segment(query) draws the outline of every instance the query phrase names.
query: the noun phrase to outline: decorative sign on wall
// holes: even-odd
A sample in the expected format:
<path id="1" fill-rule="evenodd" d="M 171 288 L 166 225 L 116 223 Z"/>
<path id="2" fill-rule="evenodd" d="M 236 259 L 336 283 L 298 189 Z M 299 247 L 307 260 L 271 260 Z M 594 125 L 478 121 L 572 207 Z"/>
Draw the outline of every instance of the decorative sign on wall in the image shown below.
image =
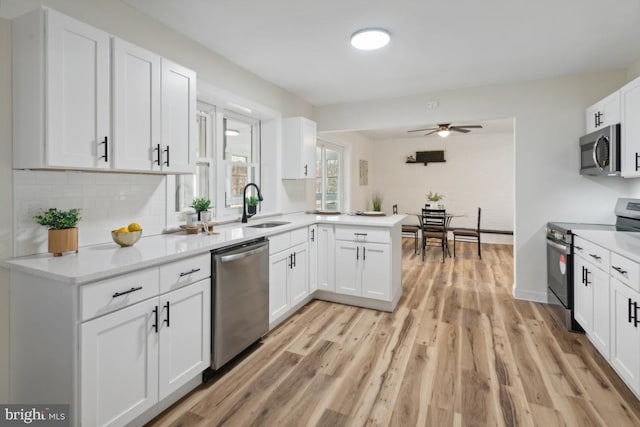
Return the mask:
<path id="1" fill-rule="evenodd" d="M 359 162 L 359 184 L 362 186 L 368 185 L 368 161 L 366 160 L 360 159 Z"/>

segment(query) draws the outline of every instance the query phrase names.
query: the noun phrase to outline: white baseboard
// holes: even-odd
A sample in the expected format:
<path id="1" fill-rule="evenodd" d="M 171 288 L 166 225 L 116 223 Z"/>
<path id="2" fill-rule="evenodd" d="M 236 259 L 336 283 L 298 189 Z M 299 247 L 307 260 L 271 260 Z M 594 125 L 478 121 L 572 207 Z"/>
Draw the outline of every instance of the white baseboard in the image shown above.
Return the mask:
<path id="1" fill-rule="evenodd" d="M 548 301 L 546 288 L 544 292 L 537 291 L 521 290 L 514 285 L 513 292 L 513 297 L 516 299 L 530 301 L 534 302 L 547 303 Z"/>

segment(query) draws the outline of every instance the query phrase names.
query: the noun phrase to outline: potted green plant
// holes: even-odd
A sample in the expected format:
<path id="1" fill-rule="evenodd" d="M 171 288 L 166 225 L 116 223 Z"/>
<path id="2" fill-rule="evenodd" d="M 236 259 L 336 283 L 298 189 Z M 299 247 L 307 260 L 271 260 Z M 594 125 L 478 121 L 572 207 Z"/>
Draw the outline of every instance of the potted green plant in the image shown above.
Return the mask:
<path id="1" fill-rule="evenodd" d="M 431 208 L 440 209 L 444 208 L 444 206 L 441 201 L 444 197 L 444 195 L 434 192 L 429 191 L 429 192 L 426 196 L 427 199 Z"/>
<path id="2" fill-rule="evenodd" d="M 210 207 L 211 203 L 210 199 L 206 198 L 195 198 L 192 202 L 191 207 L 196 211 L 198 219 L 198 221 L 202 221 L 201 214 L 201 213 L 207 211 Z"/>
<path id="3" fill-rule="evenodd" d="M 259 199 L 254 196 L 250 196 L 246 198 L 246 205 L 248 206 L 247 210 L 249 215 L 255 215 L 257 212 L 257 206 L 259 203 Z"/>
<path id="4" fill-rule="evenodd" d="M 377 192 L 372 195 L 372 201 L 373 211 L 377 212 L 381 212 L 382 208 L 382 203 L 383 197 Z"/>
<path id="5" fill-rule="evenodd" d="M 80 219 L 80 209 L 71 209 L 67 211 L 50 208 L 44 214 L 34 216 L 39 225 L 48 226 L 48 250 L 55 257 L 61 256 L 65 252 L 73 251 L 78 252 L 78 232 L 77 225 Z"/>

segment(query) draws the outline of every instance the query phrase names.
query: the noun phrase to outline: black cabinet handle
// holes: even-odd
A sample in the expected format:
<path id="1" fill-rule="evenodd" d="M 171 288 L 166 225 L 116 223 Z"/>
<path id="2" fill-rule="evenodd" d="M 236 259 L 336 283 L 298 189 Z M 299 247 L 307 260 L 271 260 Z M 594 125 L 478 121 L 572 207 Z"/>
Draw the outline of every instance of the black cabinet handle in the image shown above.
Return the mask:
<path id="1" fill-rule="evenodd" d="M 610 266 L 616 271 L 621 274 L 623 275 L 627 275 L 627 271 L 621 268 L 622 267 L 612 266 L 614 265 Z"/>
<path id="2" fill-rule="evenodd" d="M 168 144 L 163 152 L 166 153 L 166 160 L 163 164 L 167 166 L 168 167 L 170 167 L 170 147 Z"/>
<path id="3" fill-rule="evenodd" d="M 201 270 L 202 269 L 198 268 L 196 269 L 192 269 L 192 270 L 188 272 L 184 272 L 180 273 L 179 277 L 182 277 L 190 275 L 197 272 Z"/>
<path id="4" fill-rule="evenodd" d="M 360 259 L 359 258 L 359 246 L 357 246 L 356 249 L 357 249 L 356 256 L 356 260 Z"/>
<path id="5" fill-rule="evenodd" d="M 635 302 L 633 302 L 634 320 L 634 327 L 636 327 L 637 328 L 639 323 L 637 309 L 638 311 L 638 304 Z"/>
<path id="6" fill-rule="evenodd" d="M 580 251 L 584 250 L 583 249 L 582 247 L 575 245 L 574 244 L 574 248 Z"/>
<path id="7" fill-rule="evenodd" d="M 591 273 L 586 267 L 585 269 L 585 286 L 587 286 L 591 284 L 591 282 L 589 282 L 589 274 L 591 274 Z"/>
<path id="8" fill-rule="evenodd" d="M 119 292 L 114 293 L 112 297 L 115 298 L 132 293 L 140 290 L 144 288 L 141 286 L 137 287 L 133 287 L 127 291 Z"/>
<path id="9" fill-rule="evenodd" d="M 585 284 L 586 280 L 586 273 L 585 275 L 586 270 L 584 266 L 582 266 L 582 284 Z"/>
<path id="10" fill-rule="evenodd" d="M 99 144 L 104 144 L 104 155 L 99 157 L 102 159 L 104 159 L 105 162 L 108 162 L 108 138 L 109 137 L 105 136 L 103 141 Z"/>
<path id="11" fill-rule="evenodd" d="M 293 267 L 297 266 L 296 265 L 296 252 L 293 252 L 292 257 L 293 255 L 292 261 L 293 259 Z"/>
<path id="12" fill-rule="evenodd" d="M 590 254 L 588 255 L 597 260 L 599 260 L 602 258 L 599 256 L 594 254 Z"/>
<path id="13" fill-rule="evenodd" d="M 594 127 L 597 128 L 598 126 L 598 114 L 596 113 L 594 113 Z"/>
<path id="14" fill-rule="evenodd" d="M 154 314 L 154 323 L 152 326 L 157 334 L 158 332 L 158 306 L 156 305 L 154 309 L 152 311 Z"/>
<path id="15" fill-rule="evenodd" d="M 315 229 L 312 229 L 311 232 L 311 241 L 314 242 L 315 240 Z"/>
<path id="16" fill-rule="evenodd" d="M 153 151 L 157 152 L 156 158 L 157 159 L 153 162 L 156 163 L 159 167 L 161 163 L 161 151 L 160 144 L 157 144 Z"/>
<path id="17" fill-rule="evenodd" d="M 304 176 L 307 176 L 308 174 L 308 165 L 305 164 L 304 169 Z"/>
<path id="18" fill-rule="evenodd" d="M 168 300 L 163 307 L 166 308 L 167 313 L 165 318 L 164 323 L 166 323 L 167 327 L 170 327 L 170 303 Z"/>
<path id="19" fill-rule="evenodd" d="M 293 269 L 294 266 L 293 261 L 293 254 L 292 252 L 289 256 L 289 265 L 290 269 Z"/>
<path id="20" fill-rule="evenodd" d="M 366 260 L 366 247 L 363 246 L 363 261 Z"/>

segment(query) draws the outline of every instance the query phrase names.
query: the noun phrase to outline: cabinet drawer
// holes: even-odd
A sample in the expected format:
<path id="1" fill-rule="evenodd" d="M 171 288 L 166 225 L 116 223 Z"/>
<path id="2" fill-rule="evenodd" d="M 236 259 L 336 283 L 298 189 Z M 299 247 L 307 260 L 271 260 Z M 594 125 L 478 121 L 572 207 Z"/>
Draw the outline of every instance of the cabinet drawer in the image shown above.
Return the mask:
<path id="1" fill-rule="evenodd" d="M 303 243 L 307 242 L 309 237 L 308 231 L 308 227 L 304 227 L 304 228 L 297 229 L 290 232 L 290 244 L 292 247 L 297 245 Z"/>
<path id="2" fill-rule="evenodd" d="M 210 276 L 211 256 L 209 252 L 205 254 L 196 256 L 167 264 L 160 267 L 160 294 L 206 278 Z"/>
<path id="3" fill-rule="evenodd" d="M 151 268 L 86 285 L 81 287 L 80 292 L 80 304 L 81 320 L 84 321 L 128 306 L 159 294 L 159 272 L 158 268 Z"/>
<path id="4" fill-rule="evenodd" d="M 606 271 L 609 271 L 610 261 L 610 254 L 609 250 L 576 236 L 574 240 L 574 249 L 575 253 L 596 266 Z"/>
<path id="5" fill-rule="evenodd" d="M 288 249 L 291 245 L 290 241 L 291 243 L 290 232 L 280 234 L 268 237 L 269 243 L 269 253 L 274 254 L 282 251 Z"/>
<path id="6" fill-rule="evenodd" d="M 640 265 L 637 263 L 616 253 L 612 252 L 610 262 L 611 267 L 610 271 L 610 275 L 622 282 L 636 291 L 640 293 Z"/>
<path id="7" fill-rule="evenodd" d="M 388 229 L 381 228 L 351 227 L 346 227 L 336 226 L 335 232 L 336 240 L 356 241 L 378 243 L 390 243 L 390 233 Z"/>

